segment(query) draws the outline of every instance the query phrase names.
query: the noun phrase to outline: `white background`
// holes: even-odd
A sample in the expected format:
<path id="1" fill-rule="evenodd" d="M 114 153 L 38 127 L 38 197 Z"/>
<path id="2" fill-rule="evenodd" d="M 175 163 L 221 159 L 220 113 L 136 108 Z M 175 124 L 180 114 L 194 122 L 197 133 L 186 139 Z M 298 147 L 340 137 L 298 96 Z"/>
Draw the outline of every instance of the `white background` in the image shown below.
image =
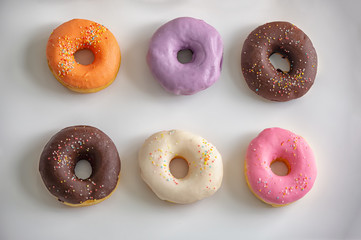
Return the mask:
<path id="1" fill-rule="evenodd" d="M 361 5 L 358 1 L 283 1 L 194 0 L 52 1 L 21 1 L 1 0 L 0 5 L 0 79 L 0 239 L 188 239 L 296 239 L 361 238 L 361 188 L 360 184 L 361 156 L 361 94 L 360 68 L 361 64 L 361 18 L 359 12 Z M 97 205 L 83 208 L 72 208 L 62 205 L 49 194 L 38 173 L 39 157 L 44 146 L 53 134 L 65 127 L 77 124 L 86 124 L 95 126 L 107 133 L 114 141 L 121 157 L 122 167 L 120 185 L 109 199 Z M 221 189 L 211 197 L 190 205 L 176 205 L 159 200 L 140 178 L 137 157 L 137 152 L 145 139 L 154 132 L 174 128 L 187 130 L 202 136 L 215 145 L 222 154 L 224 163 L 224 177 Z M 280 103 L 263 100 L 248 89 L 240 70 L 240 50 L 247 35 L 259 25 L 276 20 L 285 20 L 294 23 L 310 37 L 318 53 L 319 65 L 316 81 L 310 91 L 301 99 Z M 219 31 L 224 41 L 224 59 L 221 77 L 213 86 L 192 96 L 177 96 L 167 93 L 152 77 L 145 60 L 150 37 L 161 24 L 179 16 L 189 16 L 205 20 Z M 304 137 L 312 147 L 317 158 L 318 175 L 313 189 L 304 198 L 289 206 L 281 208 L 272 208 L 255 198 L 246 185 L 243 170 L 244 158 L 248 143 L 263 129 L 276 126 L 288 129 Z M 46 42 L 53 28 L 73 18 L 85 18 L 106 25 L 116 37 L 122 51 L 122 65 L 115 81 L 109 88 L 97 93 L 85 95 L 71 92 L 58 83 L 48 68 L 45 54 Z"/>

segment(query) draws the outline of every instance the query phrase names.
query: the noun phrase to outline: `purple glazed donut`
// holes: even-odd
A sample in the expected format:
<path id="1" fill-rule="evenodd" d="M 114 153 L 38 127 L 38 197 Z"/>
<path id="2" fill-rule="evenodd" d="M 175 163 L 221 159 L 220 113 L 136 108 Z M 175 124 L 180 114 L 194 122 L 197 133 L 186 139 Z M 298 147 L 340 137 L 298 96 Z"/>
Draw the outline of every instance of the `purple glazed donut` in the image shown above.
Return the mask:
<path id="1" fill-rule="evenodd" d="M 151 39 L 147 57 L 147 62 L 153 75 L 166 90 L 177 95 L 189 95 L 194 94 L 209 87 L 218 80 L 221 71 L 223 51 L 223 42 L 217 30 L 204 21 L 188 17 L 181 17 L 170 21 L 162 26 L 156 31 Z M 177 58 L 178 51 L 189 50 L 192 52 L 192 58 L 190 62 L 184 64 L 179 62 Z"/>

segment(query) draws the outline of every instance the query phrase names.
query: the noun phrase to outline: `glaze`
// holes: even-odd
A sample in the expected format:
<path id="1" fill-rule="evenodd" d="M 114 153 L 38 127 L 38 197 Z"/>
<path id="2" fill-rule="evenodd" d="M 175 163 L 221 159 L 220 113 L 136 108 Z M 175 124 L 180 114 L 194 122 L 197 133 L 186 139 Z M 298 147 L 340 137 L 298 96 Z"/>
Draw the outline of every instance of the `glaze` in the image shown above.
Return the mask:
<path id="1" fill-rule="evenodd" d="M 145 141 L 139 152 L 139 162 L 142 178 L 160 199 L 176 203 L 184 204 L 191 203 L 212 195 L 220 188 L 223 176 L 223 167 L 221 155 L 213 145 L 203 138 L 188 132 L 179 130 L 173 130 L 169 131 L 162 131 L 154 134 Z M 189 169 L 188 174 L 184 178 L 178 179 L 171 174 L 169 167 L 170 161 L 175 158 L 184 158 L 188 163 Z"/>
<path id="2" fill-rule="evenodd" d="M 74 19 L 64 23 L 52 31 L 47 44 L 46 53 L 49 67 L 57 80 L 66 87 L 76 92 L 87 93 L 95 92 L 103 89 L 110 85 L 114 80 L 118 72 L 120 66 L 121 56 L 119 46 L 114 36 L 107 28 L 102 25 L 89 20 L 81 19 Z M 92 51 L 94 55 L 94 61 L 88 65 L 83 65 L 76 62 L 73 54 L 82 49 L 88 49 Z"/>
<path id="3" fill-rule="evenodd" d="M 301 97 L 308 92 L 314 82 L 317 71 L 317 55 L 312 43 L 308 36 L 301 30 L 294 25 L 288 22 L 271 22 L 260 26 L 250 33 L 244 43 L 241 54 L 241 60 L 242 72 L 249 88 L 257 94 L 269 100 L 276 101 L 287 101 Z M 287 58 L 290 64 L 290 72 L 285 72 L 275 68 L 270 62 L 269 57 L 275 53 L 279 53 Z"/>
<path id="4" fill-rule="evenodd" d="M 315 181 L 317 174 L 315 159 L 311 148 L 303 138 L 287 130 L 279 128 L 269 128 L 262 131 L 256 138 L 251 141 L 247 150 L 245 165 L 245 173 L 248 185 L 254 194 L 263 201 L 274 206 L 283 206 L 289 204 L 298 200 L 308 193 L 311 189 Z M 289 169 L 287 176 L 279 176 L 272 172 L 270 165 L 275 161 L 281 161 L 285 163 Z"/>
<path id="5" fill-rule="evenodd" d="M 154 34 L 151 39 L 147 56 L 147 61 L 150 69 L 153 75 L 166 90 L 177 95 L 187 95 L 194 94 L 209 87 L 217 81 L 220 75 L 222 63 L 223 51 L 223 42 L 217 30 L 204 21 L 188 17 L 181 17 L 168 22 L 159 28 Z M 177 55 L 180 50 L 191 50 L 193 54 L 191 62 L 183 64 L 178 61 Z"/>
<path id="6" fill-rule="evenodd" d="M 60 201 L 69 206 L 86 206 L 95 204 L 108 198 L 116 188 L 119 180 L 120 170 L 120 159 L 116 147 L 110 138 L 104 133 L 95 127 L 87 126 L 72 126 L 63 129 L 53 136 L 45 146 L 40 157 L 39 170 L 44 183 L 49 192 L 53 195 Z M 76 163 L 81 160 L 86 160 L 92 165 L 92 173 L 90 177 L 86 179 L 80 179 L 76 176 L 74 171 Z"/>

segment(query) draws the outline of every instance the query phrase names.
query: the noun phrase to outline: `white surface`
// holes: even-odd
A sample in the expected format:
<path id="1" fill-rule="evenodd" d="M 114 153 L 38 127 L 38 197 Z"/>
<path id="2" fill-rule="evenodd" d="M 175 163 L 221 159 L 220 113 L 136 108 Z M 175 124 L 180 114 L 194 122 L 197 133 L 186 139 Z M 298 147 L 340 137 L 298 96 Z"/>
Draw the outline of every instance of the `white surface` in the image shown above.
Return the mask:
<path id="1" fill-rule="evenodd" d="M 361 102 L 360 58 L 361 20 L 359 13 L 361 1 L 284 1 L 192 0 L 64 1 L 23 1 L 2 0 L 0 4 L 1 48 L 0 68 L 1 78 L 0 113 L 0 239 L 235 239 L 239 238 L 256 239 L 361 238 L 361 190 L 360 186 Z M 83 208 L 70 208 L 59 203 L 46 191 L 38 172 L 39 156 L 43 147 L 52 135 L 64 127 L 76 124 L 88 124 L 98 127 L 110 136 L 116 144 L 122 160 L 122 173 L 120 186 L 109 199 L 95 206 Z M 214 196 L 191 205 L 174 205 L 159 200 L 140 178 L 137 157 L 137 151 L 147 137 L 156 131 L 174 128 L 183 129 L 199 134 L 214 144 L 221 153 L 224 161 L 224 179 L 222 187 Z M 249 90 L 240 71 L 240 50 L 247 35 L 257 26 L 273 20 L 288 20 L 304 30 L 314 43 L 319 59 L 319 70 L 314 86 L 302 99 L 284 103 L 267 102 Z M 203 19 L 218 29 L 224 41 L 224 62 L 220 80 L 210 88 L 193 96 L 174 96 L 165 92 L 152 77 L 146 64 L 145 57 L 150 36 L 162 24 L 178 16 L 190 16 Z M 249 141 L 265 128 L 274 126 L 283 127 L 303 136 L 313 148 L 317 158 L 318 176 L 314 188 L 305 198 L 285 208 L 270 208 L 254 197 L 246 185 L 243 172 L 244 156 Z M 86 95 L 70 92 L 56 81 L 47 66 L 45 54 L 47 39 L 53 28 L 73 18 L 87 18 L 103 24 L 111 30 L 118 40 L 122 53 L 122 65 L 115 82 L 108 88 L 98 93 Z"/>

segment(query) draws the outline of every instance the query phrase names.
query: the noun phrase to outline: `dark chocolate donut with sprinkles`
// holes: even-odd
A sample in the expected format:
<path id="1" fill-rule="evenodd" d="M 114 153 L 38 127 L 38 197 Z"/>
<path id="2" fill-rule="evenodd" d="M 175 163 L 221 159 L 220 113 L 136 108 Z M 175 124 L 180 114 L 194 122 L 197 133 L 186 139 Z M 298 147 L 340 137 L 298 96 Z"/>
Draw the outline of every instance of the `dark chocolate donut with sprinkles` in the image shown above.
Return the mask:
<path id="1" fill-rule="evenodd" d="M 313 84 L 317 73 L 317 55 L 312 43 L 308 36 L 301 30 L 294 25 L 288 22 L 271 22 L 260 26 L 251 32 L 245 41 L 243 47 L 241 54 L 241 63 L 243 75 L 250 89 L 259 95 L 269 100 L 276 101 L 287 101 L 301 97 L 306 94 Z M 290 64 L 290 70 L 287 72 L 275 68 L 268 58 L 274 53 L 278 53 L 287 58 Z"/>
<path id="2" fill-rule="evenodd" d="M 104 133 L 95 127 L 87 126 L 72 126 L 63 129 L 53 136 L 45 146 L 40 158 L 39 169 L 42 178 L 45 185 L 52 195 L 65 204 L 71 206 L 87 206 L 96 204 L 108 198 L 116 188 L 119 180 L 121 164 L 118 152 L 112 140 Z M 78 178 L 75 174 L 75 166 L 79 160 L 87 160 L 90 164 L 92 168 L 92 172 L 89 178 L 85 179 Z"/>

